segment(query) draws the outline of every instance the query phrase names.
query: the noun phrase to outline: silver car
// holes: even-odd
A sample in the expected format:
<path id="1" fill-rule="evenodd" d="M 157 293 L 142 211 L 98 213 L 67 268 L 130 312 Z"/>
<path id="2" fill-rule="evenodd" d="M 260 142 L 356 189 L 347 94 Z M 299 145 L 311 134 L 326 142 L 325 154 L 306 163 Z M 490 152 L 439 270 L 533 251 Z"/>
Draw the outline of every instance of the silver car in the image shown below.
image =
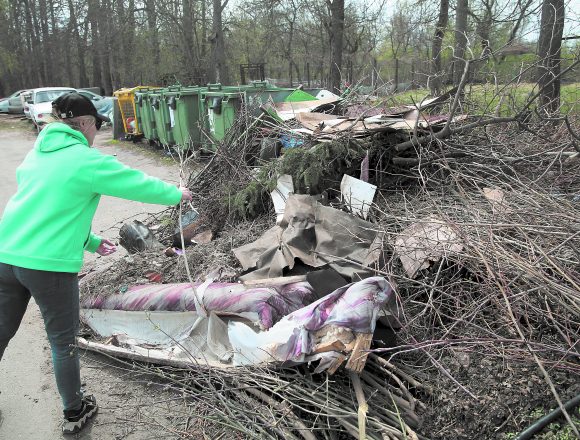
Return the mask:
<path id="1" fill-rule="evenodd" d="M 0 113 L 8 113 L 10 109 L 10 101 L 15 102 L 15 99 L 20 97 L 20 95 L 26 90 L 20 90 L 15 92 L 7 97 L 2 99 L 0 99 Z M 16 109 L 13 110 L 16 112 Z"/>

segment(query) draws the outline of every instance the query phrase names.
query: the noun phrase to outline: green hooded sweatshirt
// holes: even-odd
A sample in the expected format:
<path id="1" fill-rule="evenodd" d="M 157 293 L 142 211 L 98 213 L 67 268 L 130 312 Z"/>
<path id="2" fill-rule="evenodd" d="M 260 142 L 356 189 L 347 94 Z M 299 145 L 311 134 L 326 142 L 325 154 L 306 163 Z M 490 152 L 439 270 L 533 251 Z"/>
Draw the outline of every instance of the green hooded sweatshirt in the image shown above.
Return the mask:
<path id="1" fill-rule="evenodd" d="M 6 205 L 0 224 L 0 262 L 29 269 L 60 272 L 78 272 L 82 265 L 84 249 L 94 253 L 103 239 L 89 231 L 101 195 L 108 195 L 141 202 L 165 205 L 177 205 L 181 199 L 181 192 L 178 188 L 122 164 L 112 156 L 104 154 L 90 147 L 83 134 L 62 123 L 51 123 L 39 134 L 33 150 L 29 152 L 22 164 L 17 169 L 18 190 Z"/>

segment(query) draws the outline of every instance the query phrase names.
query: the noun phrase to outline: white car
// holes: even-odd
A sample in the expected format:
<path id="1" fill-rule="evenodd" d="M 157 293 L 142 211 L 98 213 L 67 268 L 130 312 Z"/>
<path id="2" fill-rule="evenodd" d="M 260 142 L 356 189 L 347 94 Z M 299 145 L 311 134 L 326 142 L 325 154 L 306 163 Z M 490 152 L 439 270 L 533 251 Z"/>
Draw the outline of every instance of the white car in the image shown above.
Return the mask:
<path id="1" fill-rule="evenodd" d="M 30 114 L 30 118 L 39 131 L 44 125 L 52 120 L 52 102 L 65 93 L 76 92 L 76 89 L 64 87 L 47 87 L 43 88 L 32 89 L 30 94 L 27 99 L 28 111 Z"/>
<path id="2" fill-rule="evenodd" d="M 32 96 L 32 91 L 30 90 L 25 90 L 20 96 L 21 103 L 25 117 L 29 120 L 31 119 L 30 111 L 29 110 L 29 106 L 32 101 L 31 102 Z"/>

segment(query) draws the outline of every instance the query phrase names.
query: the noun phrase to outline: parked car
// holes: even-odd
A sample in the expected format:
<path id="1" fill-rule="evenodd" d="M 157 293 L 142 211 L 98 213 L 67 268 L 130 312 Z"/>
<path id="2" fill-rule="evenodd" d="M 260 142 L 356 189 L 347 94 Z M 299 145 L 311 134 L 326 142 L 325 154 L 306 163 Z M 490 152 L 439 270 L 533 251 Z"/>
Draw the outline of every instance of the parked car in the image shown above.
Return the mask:
<path id="1" fill-rule="evenodd" d="M 102 96 L 97 94 L 92 91 L 84 89 L 77 89 L 78 93 L 86 97 L 91 100 L 97 110 L 98 113 L 104 116 L 108 117 L 113 109 L 114 101 L 112 97 L 108 97 Z"/>
<path id="2" fill-rule="evenodd" d="M 32 95 L 32 90 L 25 90 L 20 96 L 21 103 L 25 117 L 30 120 L 31 118 L 29 110 L 29 106 L 31 102 L 32 103 L 31 99 Z"/>
<path id="3" fill-rule="evenodd" d="M 31 89 L 30 98 L 27 99 L 28 109 L 30 113 L 30 117 L 35 126 L 40 130 L 47 122 L 50 122 L 50 116 L 52 112 L 52 102 L 62 95 L 69 92 L 76 92 L 76 89 L 64 87 L 47 87 L 43 88 Z"/>
<path id="4" fill-rule="evenodd" d="M 22 95 L 28 91 L 24 90 L 19 96 L 15 97 L 9 99 L 8 104 L 8 113 L 13 114 L 22 114 L 23 112 L 23 107 L 22 103 L 21 98 Z"/>
<path id="5" fill-rule="evenodd" d="M 6 98 L 0 99 L 0 113 L 8 113 L 9 111 L 9 101 L 12 99 L 20 97 L 20 95 L 25 91 L 23 90 L 19 90 L 8 96 Z"/>

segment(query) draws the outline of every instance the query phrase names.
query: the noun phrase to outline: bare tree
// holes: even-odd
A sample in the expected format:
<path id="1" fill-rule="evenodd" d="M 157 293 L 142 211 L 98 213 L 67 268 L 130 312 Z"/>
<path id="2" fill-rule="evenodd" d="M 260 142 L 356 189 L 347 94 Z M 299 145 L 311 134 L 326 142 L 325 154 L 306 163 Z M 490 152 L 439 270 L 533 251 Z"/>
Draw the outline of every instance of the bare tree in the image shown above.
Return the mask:
<path id="1" fill-rule="evenodd" d="M 330 56 L 330 82 L 331 90 L 335 93 L 340 93 L 342 60 L 343 50 L 344 19 L 345 15 L 345 9 L 344 0 L 327 0 L 327 5 L 330 12 L 330 19 L 331 23 L 330 30 L 331 51 Z"/>
<path id="2" fill-rule="evenodd" d="M 448 24 L 449 16 L 449 0 L 441 0 L 440 3 L 438 18 L 433 39 L 431 55 L 432 59 L 432 68 L 431 72 L 432 76 L 430 80 L 430 86 L 432 93 L 439 93 L 441 86 L 441 56 L 442 44 L 446 28 Z"/>
<path id="3" fill-rule="evenodd" d="M 554 113 L 558 111 L 560 104 L 560 79 L 561 47 L 564 24 L 565 8 L 564 0 L 544 0 L 542 6 L 542 10 L 540 30 L 540 34 L 538 42 L 538 55 L 540 59 L 537 74 L 537 80 L 540 91 L 540 106 L 543 111 L 547 113 Z"/>
<path id="4" fill-rule="evenodd" d="M 466 50 L 468 41 L 467 36 L 467 30 L 469 10 L 469 0 L 458 0 L 456 9 L 455 32 L 455 45 L 454 54 L 455 60 L 453 64 L 453 74 L 454 84 L 458 85 L 461 79 L 465 66 L 465 62 Z"/>
<path id="5" fill-rule="evenodd" d="M 88 0 L 88 7 L 87 20 L 90 24 L 91 46 L 90 54 L 92 55 L 92 83 L 96 86 L 100 87 L 102 83 L 101 68 L 101 47 L 99 37 L 99 31 L 98 26 L 99 20 L 98 18 L 100 5 L 98 0 Z"/>
<path id="6" fill-rule="evenodd" d="M 534 0 L 518 0 L 516 7 L 518 11 L 517 18 L 514 22 L 507 40 L 506 45 L 511 44 L 515 39 L 522 25 L 525 18 L 529 15 L 529 11 L 531 7 L 534 3 Z M 510 15 L 514 16 L 516 13 L 515 9 L 513 14 Z"/>
<path id="7" fill-rule="evenodd" d="M 209 39 L 211 46 L 210 69 L 208 76 L 211 82 L 220 82 L 225 84 L 229 83 L 229 75 L 226 62 L 225 47 L 223 25 L 223 12 L 228 3 L 229 0 L 225 0 L 222 4 L 222 0 L 213 0 L 212 33 Z"/>
<path id="8" fill-rule="evenodd" d="M 158 26 L 158 17 L 156 5 L 156 0 L 145 0 L 145 5 L 147 18 L 148 40 L 148 46 L 151 51 L 153 70 L 145 73 L 149 73 L 146 78 L 150 81 L 156 81 L 158 76 L 158 71 L 161 61 Z"/>

